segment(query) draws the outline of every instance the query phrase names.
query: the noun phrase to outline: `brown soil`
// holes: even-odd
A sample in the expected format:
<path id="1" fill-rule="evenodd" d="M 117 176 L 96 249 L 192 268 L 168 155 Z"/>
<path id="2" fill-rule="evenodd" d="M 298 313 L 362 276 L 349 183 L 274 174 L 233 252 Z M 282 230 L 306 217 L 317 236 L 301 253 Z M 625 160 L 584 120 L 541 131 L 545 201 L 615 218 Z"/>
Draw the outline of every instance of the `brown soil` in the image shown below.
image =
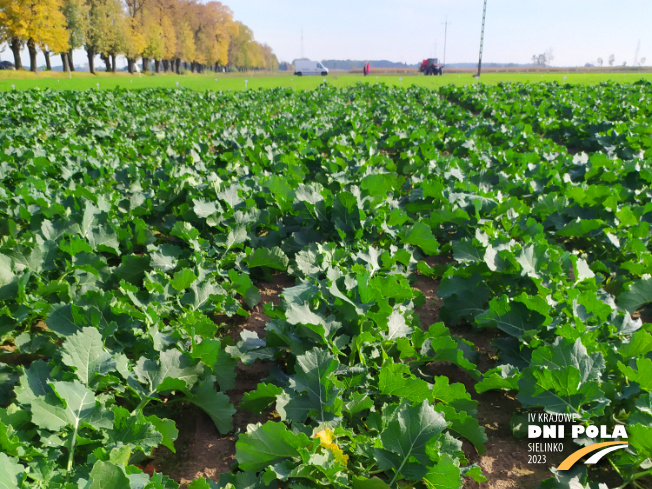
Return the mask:
<path id="1" fill-rule="evenodd" d="M 528 439 L 515 439 L 510 426 L 512 414 L 519 411 L 520 403 L 508 393 L 492 391 L 477 395 L 474 388 L 475 380 L 464 370 L 446 361 L 430 365 L 433 374 L 447 376 L 451 382 L 461 382 L 478 404 L 478 422 L 485 428 L 488 439 L 483 455 L 478 454 L 473 446 L 465 441 L 463 447 L 468 461 L 480 466 L 487 481 L 480 484 L 466 477 L 462 489 L 536 489 L 541 481 L 551 476 L 550 468 L 558 465 L 574 448 L 567 443 L 565 453 L 546 454 L 546 464 L 528 463 Z M 175 418 L 180 435 L 176 443 L 178 454 L 173 454 L 164 449 L 157 452 L 155 466 L 185 487 L 196 477 L 206 477 L 217 481 L 219 474 L 230 472 L 234 463 L 235 443 L 238 433 L 245 431 L 248 423 L 263 422 L 272 417 L 269 412 L 257 416 L 239 410 L 234 416 L 234 431 L 226 435 L 220 435 L 209 417 L 197 408 L 188 405 Z M 230 320 L 228 335 L 236 342 L 244 329 L 257 332 L 260 337 L 265 336 L 264 326 L 269 319 L 263 312 L 264 303 L 280 304 L 280 295 L 284 288 L 294 285 L 293 280 L 285 275 L 276 275 L 273 283 L 258 283 L 261 301 L 246 320 Z M 450 330 L 453 334 L 473 343 L 478 351 L 478 369 L 483 373 L 495 365 L 496 353 L 492 343 L 501 333 L 489 330 L 476 330 L 469 326 L 460 326 Z M 227 392 L 234 406 L 238 405 L 245 392 L 252 390 L 268 375 L 272 362 L 257 361 L 251 366 L 237 365 L 236 388 Z M 436 295 L 440 280 L 418 276 L 413 286 L 425 295 L 425 305 L 416 309 L 424 329 L 438 321 L 442 302 Z M 428 259 L 430 267 L 443 264 L 442 258 Z"/>
<path id="2" fill-rule="evenodd" d="M 528 438 L 518 439 L 514 437 L 510 424 L 512 415 L 520 410 L 520 405 L 516 399 L 503 392 L 490 391 L 479 395 L 471 395 L 479 401 L 478 412 L 478 420 L 481 426 L 485 427 L 488 440 L 484 454 L 480 455 L 471 447 L 465 451 L 470 462 L 475 463 L 480 466 L 487 481 L 481 484 L 467 478 L 463 485 L 463 489 L 536 489 L 543 480 L 552 476 L 550 469 L 560 464 L 575 448 L 568 443 L 564 443 L 564 453 L 545 453 L 545 463 L 530 463 L 530 456 L 543 454 L 528 453 Z"/>
<path id="3" fill-rule="evenodd" d="M 2 363 L 15 366 L 20 365 L 29 366 L 32 362 L 40 359 L 47 360 L 47 359 L 44 355 L 36 354 L 30 354 L 20 353 L 11 339 L 5 344 L 0 345 L 0 365 Z M 46 331 L 48 329 L 44 321 L 38 321 L 32 326 L 35 328 L 42 331 Z"/>
<path id="4" fill-rule="evenodd" d="M 226 435 L 221 435 L 208 415 L 194 406 L 187 406 L 174 417 L 180 435 L 175 444 L 178 453 L 172 454 L 168 449 L 160 449 L 156 452 L 155 467 L 179 483 L 183 489 L 198 476 L 218 480 L 219 474 L 230 472 L 234 462 L 236 434 L 246 431 L 247 424 L 259 422 L 263 423 L 271 417 L 269 413 L 255 415 L 247 411 L 237 410 L 233 418 L 234 430 Z M 294 286 L 293 279 L 285 275 L 274 275 L 273 283 L 257 283 L 261 299 L 259 304 L 252 309 L 250 317 L 244 320 L 229 320 L 229 328 L 227 335 L 235 341 L 239 340 L 241 331 L 248 330 L 256 332 L 260 338 L 265 336 L 265 324 L 269 319 L 264 313 L 264 304 L 269 303 L 279 305 L 281 300 L 280 295 L 284 288 Z M 268 376 L 273 362 L 260 360 L 248 366 L 239 362 L 236 368 L 236 387 L 226 393 L 236 409 L 245 393 L 256 389 L 257 384 Z"/>
<path id="5" fill-rule="evenodd" d="M 465 370 L 447 362 L 438 362 L 430 366 L 433 374 L 447 376 L 451 383 L 458 382 L 463 383 L 473 399 L 478 401 L 477 420 L 485 429 L 488 439 L 485 445 L 486 451 L 481 456 L 471 444 L 465 441 L 463 447 L 468 460 L 480 466 L 487 481 L 480 484 L 469 478 L 464 479 L 463 489 L 536 489 L 543 480 L 552 476 L 548 468 L 557 466 L 574 448 L 565 443 L 566 452 L 556 454 L 546 453 L 546 464 L 528 464 L 528 439 L 515 439 L 511 427 L 511 418 L 520 408 L 518 401 L 505 392 L 491 391 L 478 395 L 474 388 L 476 382 Z M 492 344 L 493 340 L 500 337 L 500 333 L 492 330 L 477 330 L 469 326 L 459 326 L 451 329 L 451 333 L 473 343 L 479 355 L 477 360 L 478 368 L 483 373 L 494 367 L 497 358 L 495 349 Z M 422 327 L 426 328 L 439 320 L 439 312 L 443 302 L 436 294 L 440 281 L 419 275 L 413 286 L 424 294 L 426 301 L 425 305 L 415 310 L 420 317 Z M 434 260 L 427 260 L 430 267 L 439 264 Z"/>

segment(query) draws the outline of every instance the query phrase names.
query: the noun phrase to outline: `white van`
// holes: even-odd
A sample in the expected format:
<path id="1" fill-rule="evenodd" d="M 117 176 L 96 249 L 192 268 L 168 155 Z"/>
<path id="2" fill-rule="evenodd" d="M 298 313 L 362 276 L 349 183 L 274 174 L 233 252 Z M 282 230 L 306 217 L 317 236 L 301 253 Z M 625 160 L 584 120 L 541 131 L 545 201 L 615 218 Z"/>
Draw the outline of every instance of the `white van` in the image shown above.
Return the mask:
<path id="1" fill-rule="evenodd" d="M 320 62 L 308 60 L 294 60 L 294 75 L 300 76 L 305 75 L 317 75 L 326 76 L 328 73 L 328 69 L 321 64 Z"/>

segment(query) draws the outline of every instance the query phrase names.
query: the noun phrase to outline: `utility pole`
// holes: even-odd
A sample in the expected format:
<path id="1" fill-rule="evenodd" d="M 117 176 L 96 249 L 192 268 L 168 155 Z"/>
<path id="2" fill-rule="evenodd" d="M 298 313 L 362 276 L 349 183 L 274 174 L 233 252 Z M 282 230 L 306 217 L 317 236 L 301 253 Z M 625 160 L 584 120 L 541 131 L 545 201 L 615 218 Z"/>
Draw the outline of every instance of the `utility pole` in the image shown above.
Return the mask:
<path id="1" fill-rule="evenodd" d="M 481 36 L 479 56 L 478 68 L 477 75 L 475 75 L 479 78 L 481 74 L 482 59 L 483 51 L 484 33 L 486 13 L 487 4 L 487 0 L 484 0 L 484 4 L 482 20 L 482 25 Z"/>
<path id="2" fill-rule="evenodd" d="M 453 23 L 449 23 L 446 15 L 446 19 L 445 23 L 441 23 L 445 26 L 445 40 L 444 47 L 443 62 L 443 66 L 445 66 L 446 62 L 446 55 L 447 35 L 447 26 Z"/>

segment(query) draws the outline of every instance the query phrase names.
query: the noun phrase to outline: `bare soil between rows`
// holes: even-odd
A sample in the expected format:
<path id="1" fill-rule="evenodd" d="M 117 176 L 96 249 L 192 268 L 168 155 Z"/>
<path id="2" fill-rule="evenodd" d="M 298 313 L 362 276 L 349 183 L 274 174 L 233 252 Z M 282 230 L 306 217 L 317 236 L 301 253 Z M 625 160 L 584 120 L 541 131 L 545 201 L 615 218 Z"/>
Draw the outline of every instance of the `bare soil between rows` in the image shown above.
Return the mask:
<path id="1" fill-rule="evenodd" d="M 468 461 L 479 465 L 487 481 L 480 484 L 469 478 L 465 478 L 463 489 L 536 489 L 542 481 L 552 475 L 549 468 L 557 466 L 567 455 L 561 453 L 547 456 L 548 464 L 528 464 L 528 441 L 524 439 L 516 439 L 512 433 L 511 424 L 512 415 L 519 410 L 520 405 L 516 399 L 503 392 L 493 391 L 477 394 L 474 388 L 476 382 L 465 370 L 447 362 L 438 362 L 430 372 L 448 377 L 451 383 L 458 382 L 463 384 L 473 399 L 478 401 L 477 420 L 485 429 L 488 440 L 485 445 L 486 451 L 480 456 L 471 444 L 465 441 L 463 447 Z M 451 327 L 451 333 L 474 344 L 478 353 L 477 364 L 479 370 L 483 373 L 495 366 L 496 351 L 492 344 L 493 340 L 501 336 L 499 332 L 491 330 L 475 330 L 469 326 Z M 439 312 L 444 302 L 436 295 L 439 281 L 420 275 L 413 286 L 425 295 L 425 305 L 415 310 L 420 317 L 423 328 L 440 321 Z M 427 260 L 429 265 L 437 265 L 437 260 Z"/>
<path id="2" fill-rule="evenodd" d="M 164 448 L 155 453 L 154 467 L 181 484 L 183 489 L 196 478 L 203 477 L 217 481 L 220 474 L 230 472 L 235 462 L 235 444 L 238 433 L 245 432 L 248 424 L 259 422 L 263 423 L 268 419 L 267 415 L 256 415 L 247 411 L 237 410 L 233 418 L 234 430 L 226 435 L 220 434 L 209 416 L 195 406 L 186 406 L 184 410 L 175 418 L 180 435 L 175 443 L 176 455 Z M 256 332 L 260 338 L 265 336 L 265 326 L 269 318 L 264 312 L 264 306 L 267 302 L 279 306 L 283 289 L 295 285 L 289 276 L 279 274 L 274 276 L 274 282 L 262 282 L 257 284 L 261 300 L 259 304 L 252 309 L 250 317 L 242 321 L 232 320 L 227 334 L 236 342 L 240 339 L 240 333 L 245 330 Z M 258 360 L 251 365 L 244 365 L 239 360 L 236 369 L 236 387 L 226 392 L 236 409 L 245 393 L 256 389 L 257 385 L 267 377 L 274 362 Z"/>
<path id="3" fill-rule="evenodd" d="M 487 481 L 480 484 L 466 477 L 462 489 L 536 489 L 542 481 L 552 475 L 550 468 L 557 466 L 575 448 L 568 445 L 564 453 L 546 453 L 546 464 L 529 463 L 528 440 L 515 438 L 512 433 L 511 424 L 512 415 L 521 409 L 518 401 L 507 393 L 494 391 L 478 394 L 474 390 L 475 381 L 465 370 L 447 362 L 437 362 L 431 365 L 431 373 L 448 377 L 452 383 L 461 382 L 478 404 L 477 420 L 485 428 L 488 439 L 485 451 L 481 456 L 471 444 L 465 441 L 463 447 L 468 461 L 480 466 Z M 255 415 L 239 409 L 234 416 L 234 430 L 225 436 L 220 434 L 209 417 L 196 407 L 188 406 L 175 417 L 179 431 L 175 454 L 166 449 L 156 451 L 153 466 L 185 487 L 197 476 L 219 480 L 219 474 L 231 472 L 235 462 L 235 443 L 238 433 L 246 431 L 247 424 L 266 421 L 270 415 Z M 265 325 L 269 319 L 264 313 L 264 303 L 280 304 L 283 289 L 295 285 L 292 278 L 278 274 L 272 283 L 258 283 L 261 300 L 246 320 L 233 322 L 228 333 L 236 342 L 243 330 L 253 331 L 263 338 Z M 474 344 L 478 354 L 478 368 L 483 373 L 495 366 L 496 352 L 491 342 L 500 336 L 499 332 L 487 330 L 476 330 L 468 326 L 452 328 L 452 333 Z M 269 375 L 273 362 L 259 360 L 249 366 L 239 363 L 237 367 L 236 388 L 226 392 L 236 408 L 245 393 L 252 390 Z M 422 327 L 426 328 L 438 321 L 442 300 L 436 295 L 439 281 L 419 275 L 413 286 L 425 296 L 425 304 L 414 311 L 419 315 Z M 442 259 L 428 260 L 432 266 Z"/>

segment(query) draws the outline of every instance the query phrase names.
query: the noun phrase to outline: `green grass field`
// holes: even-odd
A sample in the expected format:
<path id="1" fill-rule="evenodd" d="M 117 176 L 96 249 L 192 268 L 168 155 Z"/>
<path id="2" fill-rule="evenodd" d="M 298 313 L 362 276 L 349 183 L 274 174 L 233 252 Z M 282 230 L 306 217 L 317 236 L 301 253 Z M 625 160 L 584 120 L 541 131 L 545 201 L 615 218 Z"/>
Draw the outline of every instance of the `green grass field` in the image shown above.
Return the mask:
<path id="1" fill-rule="evenodd" d="M 74 73 L 70 76 L 60 72 L 42 72 L 36 75 L 30 72 L 0 72 L 0 91 L 13 90 L 42 89 L 65 90 L 110 89 L 174 88 L 181 87 L 197 90 L 232 90 L 289 87 L 301 90 L 314 88 L 325 81 L 338 87 L 349 86 L 361 82 L 401 86 L 416 85 L 436 88 L 446 84 L 467 85 L 478 82 L 471 74 L 448 73 L 441 77 L 428 77 L 412 72 L 397 74 L 372 73 L 368 78 L 358 74 L 345 73 L 341 74 L 334 73 L 324 77 L 319 76 L 297 77 L 290 74 L 251 73 L 247 74 L 206 74 L 162 75 L 142 74 L 130 75 L 125 73 L 113 74 L 100 73 L 93 75 L 86 73 Z M 652 73 L 485 73 L 480 79 L 482 83 L 491 84 L 502 82 L 522 82 L 526 83 L 550 81 L 578 84 L 594 84 L 610 80 L 626 83 L 633 82 L 643 78 L 652 81 Z"/>

